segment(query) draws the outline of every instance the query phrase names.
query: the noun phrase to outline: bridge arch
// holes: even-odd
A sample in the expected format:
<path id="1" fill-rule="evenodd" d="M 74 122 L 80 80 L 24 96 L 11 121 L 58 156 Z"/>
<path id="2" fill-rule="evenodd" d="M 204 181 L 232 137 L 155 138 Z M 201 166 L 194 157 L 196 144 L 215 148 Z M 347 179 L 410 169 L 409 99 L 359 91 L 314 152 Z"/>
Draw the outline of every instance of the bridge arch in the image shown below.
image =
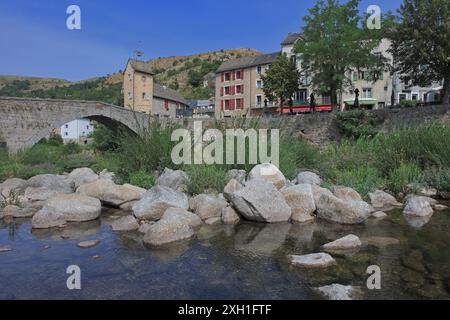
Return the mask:
<path id="1" fill-rule="evenodd" d="M 141 128 L 146 126 L 150 123 L 151 119 L 147 114 L 133 112 L 124 108 L 99 102 L 43 99 L 15 98 L 10 98 L 0 97 L 0 139 L 5 141 L 9 152 L 14 152 L 31 147 L 43 138 L 48 137 L 55 128 L 59 128 L 66 123 L 78 119 L 89 119 L 97 121 L 114 130 L 122 126 L 131 132 L 138 133 Z"/>

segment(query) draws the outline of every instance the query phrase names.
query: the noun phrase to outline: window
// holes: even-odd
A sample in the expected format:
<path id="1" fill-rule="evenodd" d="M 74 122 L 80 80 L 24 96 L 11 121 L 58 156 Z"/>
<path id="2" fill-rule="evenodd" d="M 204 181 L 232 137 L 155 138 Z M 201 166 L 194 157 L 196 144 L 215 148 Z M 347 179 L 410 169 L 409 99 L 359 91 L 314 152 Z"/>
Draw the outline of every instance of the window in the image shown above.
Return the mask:
<path id="1" fill-rule="evenodd" d="M 131 82 L 132 78 L 132 74 L 130 73 L 128 73 L 128 78 Z"/>
<path id="2" fill-rule="evenodd" d="M 236 87 L 236 93 L 238 94 L 242 94 L 243 92 L 243 85 L 239 85 L 237 86 Z"/>
<path id="3" fill-rule="evenodd" d="M 146 93 L 144 93 L 146 92 L 142 93 L 142 99 L 145 100 L 146 100 Z"/>
<path id="4" fill-rule="evenodd" d="M 225 81 L 230 81 L 231 79 L 231 73 L 225 73 L 225 77 L 224 75 L 225 79 Z"/>
<path id="5" fill-rule="evenodd" d="M 362 98 L 372 98 L 372 88 L 363 88 L 363 93 Z"/>
<path id="6" fill-rule="evenodd" d="M 291 59 L 291 60 L 295 65 L 297 63 L 297 59 L 296 55 L 292 55 L 290 59 Z"/>
<path id="7" fill-rule="evenodd" d="M 65 136 L 68 136 L 68 132 L 65 132 Z"/>
<path id="8" fill-rule="evenodd" d="M 256 88 L 261 89 L 262 89 L 263 85 L 262 80 L 257 80 L 256 83 Z"/>
<path id="9" fill-rule="evenodd" d="M 89 125 L 88 126 L 87 124 L 86 129 L 89 130 Z"/>
<path id="10" fill-rule="evenodd" d="M 267 69 L 268 70 L 270 70 L 272 68 L 272 64 L 268 64 Z"/>
<path id="11" fill-rule="evenodd" d="M 69 126 L 68 124 L 65 124 L 65 127 L 66 129 L 70 127 Z"/>
<path id="12" fill-rule="evenodd" d="M 146 77 L 144 74 L 142 77 L 142 81 L 145 82 L 146 81 Z"/>
<path id="13" fill-rule="evenodd" d="M 261 107 L 262 103 L 262 97 L 261 95 L 257 95 L 256 98 L 256 105 L 257 107 Z"/>
<path id="14" fill-rule="evenodd" d="M 169 110 L 169 101 L 168 100 L 164 100 L 164 108 L 167 110 Z"/>
<path id="15" fill-rule="evenodd" d="M 243 107 L 243 101 L 244 101 L 241 97 L 240 99 L 236 99 L 236 109 L 243 109 L 244 105 Z"/>
<path id="16" fill-rule="evenodd" d="M 128 96 L 130 100 L 132 98 L 131 93 L 132 92 L 128 92 Z"/>
<path id="17" fill-rule="evenodd" d="M 230 100 L 225 100 L 225 110 L 229 110 L 230 108 Z"/>
<path id="18" fill-rule="evenodd" d="M 406 100 L 407 100 L 407 94 L 405 93 L 399 93 L 399 102 Z"/>
<path id="19" fill-rule="evenodd" d="M 231 93 L 231 87 L 225 87 L 225 95 L 230 95 Z"/>
<path id="20" fill-rule="evenodd" d="M 418 94 L 417 93 L 413 93 L 411 97 L 411 98 L 413 101 L 417 101 L 418 99 Z"/>
<path id="21" fill-rule="evenodd" d="M 257 66 L 256 68 L 257 74 L 261 74 L 262 72 L 262 67 L 261 66 Z"/>
<path id="22" fill-rule="evenodd" d="M 242 77 L 241 73 L 243 72 L 239 71 L 236 71 L 236 79 L 243 79 L 240 77 Z"/>

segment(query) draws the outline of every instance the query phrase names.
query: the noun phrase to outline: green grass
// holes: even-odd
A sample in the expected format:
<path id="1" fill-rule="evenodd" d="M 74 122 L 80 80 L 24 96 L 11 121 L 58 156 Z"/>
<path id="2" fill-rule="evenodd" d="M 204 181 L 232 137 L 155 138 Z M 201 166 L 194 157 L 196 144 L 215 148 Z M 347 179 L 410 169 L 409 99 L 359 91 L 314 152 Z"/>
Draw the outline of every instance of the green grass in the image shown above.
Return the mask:
<path id="1" fill-rule="evenodd" d="M 442 191 L 450 191 L 450 128 L 439 122 L 432 123 L 397 129 L 389 133 L 379 133 L 373 137 L 364 137 L 346 140 L 329 146 L 322 150 L 308 143 L 289 136 L 282 135 L 280 141 L 280 169 L 288 179 L 293 179 L 300 170 L 310 169 L 320 172 L 323 177 L 325 185 L 344 185 L 354 188 L 363 196 L 377 189 L 384 189 L 397 193 L 406 191 L 409 184 L 432 187 Z M 71 144 L 63 145 L 59 139 L 44 140 L 28 150 L 15 155 L 0 154 L 0 181 L 13 177 L 28 178 L 39 173 L 62 173 L 78 167 L 89 167 L 98 172 L 105 169 L 116 173 L 118 183 L 130 183 L 147 189 L 155 184 L 154 170 L 162 171 L 165 167 L 185 170 L 192 180 L 188 187 L 191 194 L 198 194 L 207 190 L 220 193 L 229 179 L 227 172 L 231 169 L 245 169 L 248 173 L 254 165 L 249 163 L 238 165 L 191 165 L 175 166 L 171 160 L 171 151 L 177 142 L 171 142 L 171 133 L 176 127 L 169 126 L 164 128 L 158 125 L 152 125 L 139 136 L 119 133 L 115 136 L 105 130 L 94 136 L 94 147 L 83 147 Z M 236 119 L 233 127 L 259 128 L 258 120 Z M 215 128 L 224 130 L 220 123 L 216 123 Z"/>

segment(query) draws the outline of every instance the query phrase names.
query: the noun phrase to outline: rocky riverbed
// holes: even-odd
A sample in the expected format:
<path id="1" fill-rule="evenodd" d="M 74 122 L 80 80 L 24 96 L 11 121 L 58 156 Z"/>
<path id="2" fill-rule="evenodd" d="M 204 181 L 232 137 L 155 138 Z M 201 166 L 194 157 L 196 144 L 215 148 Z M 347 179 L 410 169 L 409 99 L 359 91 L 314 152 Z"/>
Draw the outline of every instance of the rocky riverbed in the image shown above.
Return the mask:
<path id="1" fill-rule="evenodd" d="M 129 185 L 116 185 L 110 172 L 97 174 L 86 168 L 77 169 L 66 175 L 39 175 L 28 180 L 10 179 L 0 184 L 0 201 L 4 203 L 0 215 L 0 283 L 3 289 L 0 298 L 142 298 L 307 299 L 343 299 L 450 298 L 450 256 L 447 249 L 450 244 L 450 210 L 427 192 L 398 199 L 380 189 L 364 199 L 353 189 L 341 186 L 322 188 L 320 176 L 311 172 L 300 172 L 294 181 L 287 180 L 275 166 L 267 164 L 257 166 L 248 174 L 234 169 L 230 174 L 230 181 L 221 194 L 204 194 L 192 196 L 185 192 L 189 177 L 182 171 L 163 170 L 157 181 L 157 185 L 149 190 Z M 66 290 L 66 267 L 72 264 L 79 265 L 83 273 L 84 288 L 77 292 Z M 367 268 L 370 264 L 381 267 L 381 290 L 368 290 L 366 286 Z"/>

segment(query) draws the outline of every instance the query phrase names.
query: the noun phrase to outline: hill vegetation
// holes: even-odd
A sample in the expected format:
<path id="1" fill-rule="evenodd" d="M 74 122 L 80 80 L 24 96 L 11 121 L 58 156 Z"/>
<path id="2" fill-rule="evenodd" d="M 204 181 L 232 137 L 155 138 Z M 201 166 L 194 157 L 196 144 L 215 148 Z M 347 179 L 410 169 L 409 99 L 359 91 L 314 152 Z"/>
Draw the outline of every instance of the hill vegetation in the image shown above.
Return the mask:
<path id="1" fill-rule="evenodd" d="M 113 74 L 77 82 L 72 82 L 60 79 L 6 76 L 0 76 L 0 96 L 26 97 L 60 99 L 101 101 L 117 105 L 123 105 L 121 90 L 123 79 L 122 69 Z M 148 62 L 155 75 L 155 82 L 179 91 L 187 99 L 208 99 L 214 95 L 214 85 L 210 82 L 208 86 L 203 86 L 205 77 L 214 72 L 220 65 L 224 61 L 245 56 L 254 56 L 262 54 L 253 49 L 234 49 L 208 52 L 189 56 L 177 56 L 153 59 Z"/>

